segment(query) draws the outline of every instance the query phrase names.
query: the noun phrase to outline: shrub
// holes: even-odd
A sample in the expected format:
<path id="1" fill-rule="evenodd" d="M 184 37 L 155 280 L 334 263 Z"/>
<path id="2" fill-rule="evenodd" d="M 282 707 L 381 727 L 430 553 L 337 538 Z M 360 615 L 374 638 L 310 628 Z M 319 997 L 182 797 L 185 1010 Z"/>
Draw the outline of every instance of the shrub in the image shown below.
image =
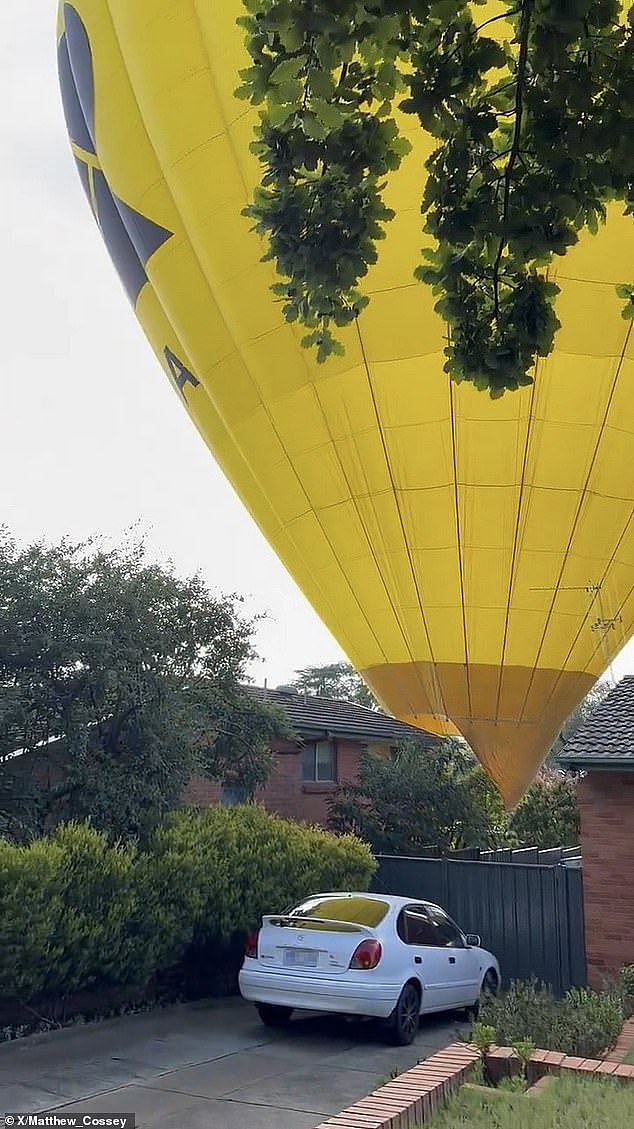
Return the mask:
<path id="1" fill-rule="evenodd" d="M 497 1044 L 509 1046 L 522 1040 L 530 1040 L 538 1047 L 584 1057 L 596 1057 L 615 1042 L 624 1020 L 621 995 L 615 991 L 597 992 L 579 988 L 570 990 L 563 999 L 558 999 L 544 986 L 535 981 L 513 983 L 509 991 L 497 997 L 487 997 L 481 1004 L 479 1020 L 495 1029 Z"/>
<path id="2" fill-rule="evenodd" d="M 236 933 L 244 933 L 259 924 L 262 914 L 280 912 L 307 895 L 321 890 L 366 889 L 375 867 L 374 859 L 366 845 L 352 835 L 336 836 L 320 829 L 306 827 L 269 814 L 255 804 L 232 808 L 216 808 L 172 814 L 150 840 L 150 851 L 156 861 L 166 857 L 179 859 L 187 868 L 192 889 L 199 900 L 194 935 L 197 941 L 227 941 Z"/>
<path id="3" fill-rule="evenodd" d="M 628 1016 L 634 1013 L 634 964 L 627 964 L 621 971 L 619 986 L 623 997 L 624 1005 Z"/>
<path id="4" fill-rule="evenodd" d="M 104 835 L 84 824 L 65 824 L 50 837 L 23 848 L 0 840 L 0 996 L 28 1001 L 45 994 L 62 996 L 92 986 L 143 985 L 153 974 L 171 967 L 195 946 L 226 943 L 256 925 L 264 912 L 277 912 L 310 893 L 328 889 L 366 889 L 375 866 L 370 850 L 360 840 L 301 826 L 267 814 L 262 808 L 250 805 L 240 808 L 174 813 L 152 835 L 144 852 L 132 843 L 109 845 Z"/>
<path id="5" fill-rule="evenodd" d="M 0 839 L 0 997 L 22 996 L 28 999 L 45 989 L 51 965 L 58 966 L 64 959 L 58 938 L 63 909 L 60 891 L 60 848 L 44 840 L 37 841 L 27 848 L 18 848 Z"/>

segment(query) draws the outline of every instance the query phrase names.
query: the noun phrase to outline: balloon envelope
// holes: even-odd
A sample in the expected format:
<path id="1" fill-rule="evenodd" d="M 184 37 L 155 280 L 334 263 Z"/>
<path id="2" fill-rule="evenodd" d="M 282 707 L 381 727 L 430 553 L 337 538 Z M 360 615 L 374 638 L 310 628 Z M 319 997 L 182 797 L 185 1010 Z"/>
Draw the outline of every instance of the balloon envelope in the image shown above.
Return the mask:
<path id="1" fill-rule="evenodd" d="M 554 262 L 551 272 L 561 288 L 557 311 L 562 324 L 553 354 L 538 364 L 534 386 L 493 401 L 470 386 L 451 386 L 442 370 L 446 327 L 434 310 L 431 292 L 412 278 L 420 258 L 422 163 L 435 145 L 412 118 L 402 121 L 414 149 L 386 188 L 386 202 L 397 212 L 364 287 L 372 300 L 356 326 L 344 333 L 345 355 L 320 366 L 300 345 L 302 330 L 286 324 L 269 289 L 275 274 L 242 212 L 260 179 L 260 166 L 249 150 L 257 113 L 233 96 L 239 70 L 249 63 L 236 20 L 243 10 L 239 0 L 75 0 L 59 7 L 58 48 L 61 87 L 72 147 L 85 190 L 134 310 L 185 409 L 265 536 L 346 653 L 390 713 L 423 729 L 464 734 L 509 806 L 521 798 L 565 718 L 632 632 L 634 606 L 634 342 L 613 287 L 631 280 L 634 245 L 633 224 L 614 207 L 605 228 Z M 211 520 L 200 498 L 201 526 Z"/>

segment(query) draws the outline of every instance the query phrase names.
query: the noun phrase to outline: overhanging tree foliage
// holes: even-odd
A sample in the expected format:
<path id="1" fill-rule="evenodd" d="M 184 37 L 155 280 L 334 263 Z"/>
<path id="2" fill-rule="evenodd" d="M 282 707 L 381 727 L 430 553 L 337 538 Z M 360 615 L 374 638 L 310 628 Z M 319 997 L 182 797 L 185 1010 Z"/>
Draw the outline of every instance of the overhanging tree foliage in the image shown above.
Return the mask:
<path id="1" fill-rule="evenodd" d="M 348 662 L 338 662 L 321 666 L 306 667 L 295 672 L 295 677 L 288 685 L 278 687 L 278 689 L 287 689 L 313 696 L 321 696 L 346 701 L 372 709 L 379 710 L 378 704 L 363 680 Z"/>
<path id="2" fill-rule="evenodd" d="M 252 651 L 252 624 L 240 614 L 236 600 L 212 595 L 200 577 L 181 580 L 167 567 L 150 563 L 138 543 L 116 550 L 64 542 L 51 548 L 39 543 L 22 549 L 0 530 L 0 819 L 5 830 L 19 837 L 37 833 L 64 818 L 86 818 L 115 836 L 141 833 L 164 811 L 176 805 L 194 771 L 252 791 L 270 772 L 269 739 L 287 730 L 279 711 L 246 697 L 239 684 Z"/>
<path id="3" fill-rule="evenodd" d="M 440 143 L 426 163 L 427 177 L 421 207 L 429 240 L 416 276 L 433 287 L 437 309 L 449 325 L 445 369 L 455 381 L 468 380 L 494 397 L 532 382 L 535 359 L 551 352 L 558 323 L 554 307 L 558 287 L 546 277 L 550 261 L 576 243 L 582 230 L 596 232 L 610 200 L 623 201 L 627 214 L 634 212 L 634 11 L 615 0 L 518 0 L 478 23 L 468 0 L 245 0 L 244 26 L 252 65 L 243 72 L 238 94 L 263 109 L 253 148 L 263 167 L 262 181 L 247 212 L 270 245 L 265 258 L 274 260 L 283 280 L 274 286 L 287 318 L 308 328 L 302 344 L 316 348 L 318 362 L 343 349 L 332 329 L 353 323 L 368 300 L 359 289 L 393 214 L 383 201 L 384 177 L 398 166 L 411 146 L 399 133 L 395 108 L 413 115 Z M 623 279 L 618 289 L 627 318 L 634 314 L 634 288 Z"/>

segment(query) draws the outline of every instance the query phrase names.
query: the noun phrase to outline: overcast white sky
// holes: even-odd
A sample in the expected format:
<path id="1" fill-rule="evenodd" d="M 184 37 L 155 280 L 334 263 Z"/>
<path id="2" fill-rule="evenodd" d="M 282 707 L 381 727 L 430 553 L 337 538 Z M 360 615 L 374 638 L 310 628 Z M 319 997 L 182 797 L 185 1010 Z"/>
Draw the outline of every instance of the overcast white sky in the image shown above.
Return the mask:
<path id="1" fill-rule="evenodd" d="M 20 539 L 75 537 L 81 539 L 97 533 L 119 541 L 128 527 L 140 521 L 155 556 L 171 559 L 183 574 L 200 570 L 213 589 L 246 595 L 250 611 L 268 613 L 256 636 L 261 660 L 251 670 L 256 680 L 274 685 L 289 678 L 296 668 L 342 658 L 337 645 L 309 607 L 233 493 L 174 396 L 131 311 L 85 201 L 69 151 L 57 87 L 55 56 L 55 0 L 20 0 L 3 10 L 0 52 L 0 376 L 2 392 L 0 423 L 0 517 Z M 614 668 L 618 674 L 634 672 L 633 645 Z"/>

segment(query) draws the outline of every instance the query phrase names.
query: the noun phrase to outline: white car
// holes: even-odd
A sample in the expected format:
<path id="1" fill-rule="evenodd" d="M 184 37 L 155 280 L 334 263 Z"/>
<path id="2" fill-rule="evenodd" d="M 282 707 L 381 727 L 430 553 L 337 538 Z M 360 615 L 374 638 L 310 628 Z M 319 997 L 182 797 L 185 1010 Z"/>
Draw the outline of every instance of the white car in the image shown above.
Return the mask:
<path id="1" fill-rule="evenodd" d="M 475 1008 L 484 992 L 496 993 L 501 980 L 497 958 L 482 948 L 479 936 L 465 935 L 438 905 L 409 898 L 367 893 L 326 893 L 312 896 L 283 915 L 263 916 L 261 929 L 248 937 L 239 978 L 241 996 L 255 1004 L 263 1022 L 269 1026 L 284 1026 L 295 1009 L 381 1018 L 387 1022 L 392 1041 L 402 1046 L 411 1043 L 416 1034 L 420 1015 L 450 1009 Z"/>

